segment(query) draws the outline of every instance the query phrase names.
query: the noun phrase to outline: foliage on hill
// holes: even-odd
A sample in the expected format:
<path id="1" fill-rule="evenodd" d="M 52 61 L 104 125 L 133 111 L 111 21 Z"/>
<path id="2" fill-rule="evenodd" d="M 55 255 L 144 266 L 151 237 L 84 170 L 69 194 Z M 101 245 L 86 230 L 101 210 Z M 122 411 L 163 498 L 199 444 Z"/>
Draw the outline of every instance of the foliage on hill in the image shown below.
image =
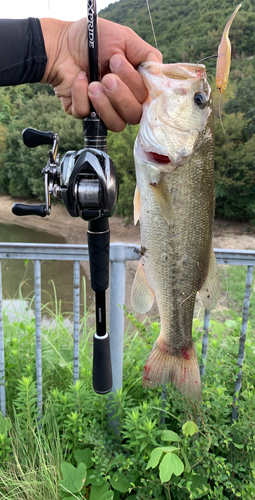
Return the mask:
<path id="1" fill-rule="evenodd" d="M 224 0 L 220 4 L 214 0 L 148 0 L 159 50 L 163 53 L 165 63 L 184 61 L 195 63 L 203 57 L 216 53 L 225 24 L 238 3 L 232 0 Z M 154 45 L 154 40 L 146 0 L 122 0 L 116 3 L 112 4 L 100 12 L 100 16 L 115 22 L 129 26 L 150 44 Z M 255 37 L 255 5 L 254 0 L 244 0 L 231 29 L 232 52 L 235 57 L 243 55 L 250 56 L 254 55 Z"/>
<path id="2" fill-rule="evenodd" d="M 255 41 L 255 0 L 245 0 L 231 27 L 230 34 L 232 49 L 232 63 L 228 88 L 221 98 L 221 103 L 215 85 L 215 73 L 216 59 L 210 59 L 205 62 L 213 91 L 215 122 L 215 169 L 216 191 L 216 213 L 241 220 L 249 219 L 255 222 L 255 179 L 254 175 L 255 151 L 255 61 L 254 53 Z M 0 89 L 0 192 L 8 192 L 13 195 L 43 197 L 43 184 L 40 171 L 46 165 L 48 148 L 44 146 L 33 150 L 25 148 L 22 142 L 21 133 L 26 126 L 57 131 L 60 136 L 60 154 L 70 149 L 77 149 L 83 146 L 82 128 L 81 123 L 64 114 L 50 87 L 35 84 Z M 226 22 L 237 4 L 230 0 L 224 0 L 220 5 L 213 0 L 150 0 L 150 8 L 158 45 L 164 56 L 164 62 L 197 62 L 202 58 L 216 53 Z M 119 214 L 129 216 L 132 212 L 132 201 L 135 183 L 135 176 L 133 156 L 133 144 L 139 128 L 128 126 L 121 134 L 108 133 L 108 152 L 116 164 L 120 181 Z M 129 26 L 148 42 L 154 45 L 154 41 L 146 1 L 134 0 L 120 0 L 100 12 L 100 16 Z M 221 118 L 225 131 L 222 129 Z"/>

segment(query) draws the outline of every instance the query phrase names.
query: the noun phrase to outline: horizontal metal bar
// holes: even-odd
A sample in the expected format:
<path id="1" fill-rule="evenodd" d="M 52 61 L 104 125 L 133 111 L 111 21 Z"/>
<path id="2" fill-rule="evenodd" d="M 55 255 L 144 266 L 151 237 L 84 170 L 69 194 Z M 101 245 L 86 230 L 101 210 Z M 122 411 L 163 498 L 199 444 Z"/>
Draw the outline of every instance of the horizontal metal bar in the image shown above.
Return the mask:
<path id="1" fill-rule="evenodd" d="M 78 260 L 80 261 L 89 260 L 88 247 L 87 245 L 76 245 L 54 244 L 44 244 L 22 243 L 0 243 L 0 259 L 28 259 L 35 260 L 33 259 L 43 260 Z M 122 243 L 114 243 L 110 245 L 110 261 L 123 262 L 129 260 L 137 260 L 140 256 L 140 247 L 135 245 Z"/>
<path id="2" fill-rule="evenodd" d="M 255 264 L 255 250 L 238 250 L 222 249 L 214 248 L 214 252 L 216 256 L 217 262 L 218 264 L 233 265 L 237 265 L 254 266 Z"/>
<path id="3" fill-rule="evenodd" d="M 45 244 L 21 243 L 0 243 L 0 259 L 22 259 L 61 260 L 89 260 L 88 245 Z M 221 249 L 215 248 L 214 250 L 218 264 L 255 266 L 255 250 L 241 250 Z M 133 260 L 138 260 L 140 257 L 140 246 L 131 244 L 121 243 L 112 243 L 110 246 L 110 260 L 116 262 L 123 262 Z"/>

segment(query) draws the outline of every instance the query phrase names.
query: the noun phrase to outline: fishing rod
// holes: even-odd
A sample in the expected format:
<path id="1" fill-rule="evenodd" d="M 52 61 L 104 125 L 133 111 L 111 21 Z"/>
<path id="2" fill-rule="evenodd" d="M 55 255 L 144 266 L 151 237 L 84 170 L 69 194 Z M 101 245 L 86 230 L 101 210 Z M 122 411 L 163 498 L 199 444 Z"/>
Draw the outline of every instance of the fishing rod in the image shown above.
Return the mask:
<path id="1" fill-rule="evenodd" d="M 87 237 L 88 241 L 91 281 L 91 286 L 95 294 L 96 331 L 93 341 L 93 385 L 95 392 L 102 394 L 110 392 L 112 387 L 112 376 L 109 335 L 106 329 L 106 309 L 105 292 L 109 285 L 109 257 L 110 235 L 108 218 L 113 215 L 116 207 L 118 195 L 118 184 L 116 171 L 114 163 L 107 154 L 107 146 L 106 142 L 107 130 L 103 122 L 97 115 L 91 102 L 89 116 L 83 119 L 84 149 L 77 151 L 68 151 L 60 161 L 58 150 L 59 137 L 57 133 L 26 128 L 23 132 L 23 141 L 26 146 L 32 148 L 44 144 L 51 145 L 48 163 L 42 171 L 45 189 L 45 204 L 29 205 L 15 203 L 12 208 L 12 212 L 18 216 L 33 215 L 44 217 L 51 214 L 51 195 L 62 200 L 71 216 L 76 217 L 80 216 L 83 220 L 88 221 Z M 97 13 L 96 0 L 87 0 L 87 21 L 89 68 L 89 82 L 98 81 L 98 49 L 97 26 Z"/>

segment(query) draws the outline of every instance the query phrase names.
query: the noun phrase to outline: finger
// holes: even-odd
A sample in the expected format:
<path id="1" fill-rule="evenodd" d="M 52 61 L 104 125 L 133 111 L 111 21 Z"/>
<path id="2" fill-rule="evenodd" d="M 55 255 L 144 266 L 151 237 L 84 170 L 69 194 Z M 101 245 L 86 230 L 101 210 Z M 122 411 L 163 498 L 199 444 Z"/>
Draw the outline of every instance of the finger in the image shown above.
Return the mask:
<path id="1" fill-rule="evenodd" d="M 67 112 L 72 115 L 76 118 L 80 119 L 90 114 L 90 104 L 88 96 L 88 80 L 86 75 L 84 72 L 80 72 L 77 77 L 73 80 L 71 88 L 71 101 L 69 104 L 69 108 Z"/>
<path id="2" fill-rule="evenodd" d="M 128 62 L 124 56 L 116 54 L 110 59 L 110 67 L 111 71 L 121 79 L 123 83 L 125 83 L 134 95 L 139 103 L 143 103 L 147 96 L 148 92 L 145 86 L 142 78 L 135 68 Z"/>
<path id="3" fill-rule="evenodd" d="M 127 58 L 132 65 L 137 66 L 143 62 L 150 61 L 162 63 L 162 55 L 160 51 L 150 45 L 146 42 L 141 39 L 134 31 L 127 27 L 125 34 L 125 53 Z"/>
<path id="4" fill-rule="evenodd" d="M 119 79 L 118 76 L 111 74 L 107 74 L 102 80 L 102 84 L 104 92 L 110 101 L 114 108 L 122 118 L 128 123 L 133 125 L 139 123 L 141 116 L 142 111 L 142 107 L 140 103 L 136 98 L 132 92 L 123 81 Z"/>
<path id="5" fill-rule="evenodd" d="M 97 82 L 92 82 L 89 86 L 88 91 L 88 95 L 92 103 L 97 114 L 103 121 L 108 129 L 114 132 L 118 132 L 123 131 L 126 125 L 126 122 L 119 114 L 115 109 L 106 95 L 104 91 L 101 83 Z"/>

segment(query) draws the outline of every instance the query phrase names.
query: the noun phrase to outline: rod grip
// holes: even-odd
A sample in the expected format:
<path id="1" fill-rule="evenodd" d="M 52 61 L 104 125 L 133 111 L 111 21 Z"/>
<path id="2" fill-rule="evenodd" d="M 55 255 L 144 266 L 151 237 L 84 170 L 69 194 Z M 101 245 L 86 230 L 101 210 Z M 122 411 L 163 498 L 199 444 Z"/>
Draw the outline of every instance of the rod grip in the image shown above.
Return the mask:
<path id="1" fill-rule="evenodd" d="M 112 387 L 112 372 L 110 351 L 110 347 L 109 336 L 107 332 L 105 336 L 101 337 L 94 333 L 94 341 L 93 364 L 93 387 L 95 392 L 101 394 L 105 394 L 111 391 Z"/>
<path id="2" fill-rule="evenodd" d="M 109 285 L 109 255 L 110 235 L 108 219 L 104 217 L 90 221 L 89 224 L 87 233 L 89 253 L 91 280 L 91 286 L 94 292 L 101 292 L 106 290 Z"/>
<path id="3" fill-rule="evenodd" d="M 12 213 L 17 216 L 21 216 L 36 215 L 41 217 L 45 217 L 46 215 L 46 205 L 42 204 L 36 205 L 29 205 L 17 203 L 16 203 L 12 205 Z"/>

